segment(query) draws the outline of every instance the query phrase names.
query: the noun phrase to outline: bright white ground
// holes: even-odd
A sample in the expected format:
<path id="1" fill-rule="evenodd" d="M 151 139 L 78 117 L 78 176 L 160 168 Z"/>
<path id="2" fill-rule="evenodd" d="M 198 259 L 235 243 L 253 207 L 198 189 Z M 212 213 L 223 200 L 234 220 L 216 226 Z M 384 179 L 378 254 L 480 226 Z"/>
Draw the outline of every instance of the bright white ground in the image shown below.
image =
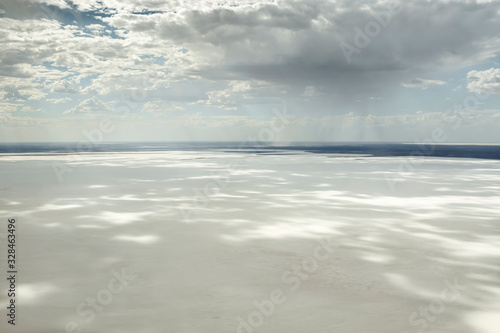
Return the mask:
<path id="1" fill-rule="evenodd" d="M 54 161 L 65 163 L 67 157 L 0 157 L 1 270 L 6 271 L 6 219 L 17 217 L 18 242 L 17 323 L 15 329 L 6 324 L 7 282 L 2 277 L 0 332 L 64 332 L 66 324 L 68 332 L 110 333 L 121 332 L 224 333 L 228 332 L 347 333 L 455 332 L 498 333 L 500 323 L 500 162 L 469 159 L 428 158 L 411 173 L 399 173 L 398 169 L 407 170 L 405 158 L 334 158 L 328 155 L 302 153 L 291 155 L 261 155 L 204 151 L 127 154 L 92 154 L 68 164 L 72 171 L 59 182 L 52 168 Z M 135 277 L 122 291 L 112 272 L 124 270 Z M 271 312 L 269 301 L 274 290 L 283 294 Z M 204 186 L 216 191 L 213 180 L 218 178 L 219 194 L 203 196 Z M 261 314 L 254 305 L 256 301 L 268 307 Z M 331 255 L 321 247 L 321 242 L 330 242 Z M 95 311 L 86 301 L 97 298 Z M 395 184 L 390 180 L 395 177 L 401 180 Z"/>

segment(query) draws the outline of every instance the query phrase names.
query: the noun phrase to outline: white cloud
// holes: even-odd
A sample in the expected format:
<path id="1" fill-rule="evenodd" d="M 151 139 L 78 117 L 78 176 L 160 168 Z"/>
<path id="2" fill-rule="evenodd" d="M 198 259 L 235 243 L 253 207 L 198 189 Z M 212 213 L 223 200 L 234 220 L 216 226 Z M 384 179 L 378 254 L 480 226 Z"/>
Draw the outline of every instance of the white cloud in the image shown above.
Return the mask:
<path id="1" fill-rule="evenodd" d="M 31 100 L 40 100 L 44 99 L 47 95 L 47 93 L 40 91 L 31 91 L 33 92 L 29 92 L 29 97 L 26 99 Z"/>
<path id="2" fill-rule="evenodd" d="M 18 111 L 25 112 L 42 112 L 42 109 L 38 108 L 39 109 L 34 109 L 34 108 L 28 105 L 26 105 L 22 106 L 19 110 L 18 108 Z"/>
<path id="3" fill-rule="evenodd" d="M 37 127 L 42 125 L 46 125 L 54 121 L 43 118 L 38 118 L 22 116 L 13 116 L 9 114 L 4 114 L 0 113 L 0 127 Z"/>
<path id="4" fill-rule="evenodd" d="M 164 101 L 157 99 L 157 100 L 146 102 L 143 106 L 141 110 L 141 112 L 146 113 L 150 113 L 156 115 L 161 115 L 169 111 L 180 111 L 184 110 L 184 108 L 180 106 L 175 104 L 174 102 Z"/>
<path id="5" fill-rule="evenodd" d="M 301 96 L 308 97 L 312 97 L 317 96 L 322 94 L 322 93 L 317 87 L 313 86 L 306 86 Z"/>
<path id="6" fill-rule="evenodd" d="M 225 87 L 212 90 L 206 91 L 206 98 L 197 100 L 195 104 L 220 108 L 228 110 L 236 110 L 241 106 L 246 105 L 270 103 L 276 103 L 280 101 L 283 86 L 274 84 L 261 80 L 249 80 L 233 80 L 219 82 Z"/>
<path id="7" fill-rule="evenodd" d="M 29 105 L 19 104 L 4 102 L 0 102 L 0 113 L 5 113 L 24 112 L 42 112 L 44 111 L 40 108 L 33 108 L 33 107 Z"/>
<path id="8" fill-rule="evenodd" d="M 53 83 L 51 90 L 51 92 L 62 93 L 71 93 L 75 94 L 81 91 L 80 90 L 79 84 L 80 78 L 76 77 L 72 78 L 59 80 Z"/>
<path id="9" fill-rule="evenodd" d="M 470 71 L 467 75 L 468 83 L 467 87 L 469 91 L 481 93 L 500 94 L 500 68 L 491 68 L 483 71 Z"/>
<path id="10" fill-rule="evenodd" d="M 19 106 L 21 105 L 17 104 L 4 102 L 0 102 L 0 113 L 11 113 L 17 111 Z"/>
<path id="11" fill-rule="evenodd" d="M 95 96 L 83 101 L 76 106 L 64 112 L 64 114 L 91 114 L 108 113 L 112 111 L 112 108 L 102 101 Z"/>
<path id="12" fill-rule="evenodd" d="M 46 99 L 46 101 L 55 104 L 59 104 L 66 103 L 72 100 L 72 98 L 66 97 L 64 98 L 58 98 Z"/>
<path id="13" fill-rule="evenodd" d="M 428 80 L 420 78 L 417 78 L 401 83 L 402 86 L 406 88 L 415 88 L 426 89 L 430 87 L 431 86 L 440 85 L 444 85 L 446 82 L 439 80 Z"/>

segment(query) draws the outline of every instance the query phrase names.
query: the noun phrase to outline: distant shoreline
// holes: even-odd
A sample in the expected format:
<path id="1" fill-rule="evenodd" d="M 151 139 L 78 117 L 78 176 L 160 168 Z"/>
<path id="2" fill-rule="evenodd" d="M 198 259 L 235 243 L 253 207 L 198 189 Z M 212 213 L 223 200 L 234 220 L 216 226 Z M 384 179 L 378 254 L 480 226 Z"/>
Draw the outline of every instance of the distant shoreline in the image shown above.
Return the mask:
<path id="1" fill-rule="evenodd" d="M 207 152 L 214 151 L 232 153 L 247 153 L 269 155 L 296 153 L 301 152 L 332 155 L 337 154 L 349 157 L 403 157 L 416 158 L 432 157 L 455 158 L 471 158 L 500 160 L 500 144 L 451 144 L 377 143 L 314 144 L 308 145 L 259 145 L 253 146 L 227 142 L 160 143 L 104 143 L 93 145 L 81 146 L 81 144 L 38 143 L 32 144 L 0 144 L 0 157 L 11 156 L 51 156 L 84 155 L 102 153 L 114 154 L 119 153 L 137 154 L 154 153 L 173 151 L 198 152 Z"/>

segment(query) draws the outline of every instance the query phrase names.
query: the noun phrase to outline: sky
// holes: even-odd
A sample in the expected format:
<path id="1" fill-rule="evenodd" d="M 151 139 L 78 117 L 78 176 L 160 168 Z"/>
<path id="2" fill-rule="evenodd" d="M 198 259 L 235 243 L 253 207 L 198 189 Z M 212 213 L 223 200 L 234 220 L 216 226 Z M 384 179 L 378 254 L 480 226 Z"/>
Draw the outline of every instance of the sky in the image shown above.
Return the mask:
<path id="1" fill-rule="evenodd" d="M 99 143 L 105 141 L 232 141 L 259 142 L 332 141 L 471 143 L 500 143 L 500 1 L 474 0 L 325 0 L 295 1 L 267 0 L 213 1 L 195 0 L 173 1 L 147 0 L 1 0 L 0 9 L 0 142 L 43 142 L 54 141 Z"/>

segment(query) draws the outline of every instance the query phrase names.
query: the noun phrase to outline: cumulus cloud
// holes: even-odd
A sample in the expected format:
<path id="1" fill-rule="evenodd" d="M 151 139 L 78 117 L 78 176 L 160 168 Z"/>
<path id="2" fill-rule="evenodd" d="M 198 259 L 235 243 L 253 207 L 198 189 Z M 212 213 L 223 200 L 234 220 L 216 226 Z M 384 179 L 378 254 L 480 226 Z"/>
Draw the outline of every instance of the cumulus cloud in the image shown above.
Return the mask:
<path id="1" fill-rule="evenodd" d="M 52 84 L 51 92 L 62 93 L 72 93 L 74 94 L 80 92 L 79 82 L 79 78 L 69 78 L 71 79 L 59 80 Z"/>
<path id="2" fill-rule="evenodd" d="M 322 93 L 317 87 L 313 86 L 306 86 L 301 96 L 308 97 L 312 97 L 321 95 Z"/>
<path id="3" fill-rule="evenodd" d="M 29 105 L 17 104 L 16 103 L 0 102 L 0 112 L 4 113 L 8 113 L 10 114 L 16 112 L 42 112 L 44 111 L 40 108 L 35 108 Z"/>
<path id="4" fill-rule="evenodd" d="M 36 108 L 36 109 L 31 106 L 27 105 L 26 105 L 19 107 L 18 111 L 23 112 L 42 112 L 42 109 L 40 108 Z"/>
<path id="5" fill-rule="evenodd" d="M 3 113 L 11 113 L 17 111 L 19 106 L 20 106 L 19 104 L 4 102 L 0 102 L 0 112 Z"/>
<path id="6" fill-rule="evenodd" d="M 92 97 L 83 101 L 76 106 L 64 112 L 64 114 L 90 114 L 109 113 L 113 109 L 96 97 Z"/>
<path id="7" fill-rule="evenodd" d="M 239 106 L 255 104 L 275 103 L 279 102 L 279 98 L 283 93 L 283 86 L 279 85 L 271 84 L 268 82 L 260 80 L 230 80 L 228 81 L 222 81 L 222 87 L 212 90 L 206 91 L 206 98 L 197 100 L 195 104 L 220 108 L 228 110 L 237 110 Z"/>
<path id="8" fill-rule="evenodd" d="M 483 71 L 470 71 L 467 75 L 468 83 L 467 87 L 469 91 L 481 93 L 500 94 L 500 68 L 491 68 Z"/>
<path id="9" fill-rule="evenodd" d="M 150 113 L 156 115 L 161 115 L 166 112 L 171 111 L 180 111 L 184 110 L 184 108 L 172 102 L 164 101 L 157 99 L 157 100 L 146 102 L 143 106 L 141 110 L 141 112 L 146 113 Z"/>
<path id="10" fill-rule="evenodd" d="M 49 124 L 51 121 L 47 119 L 41 118 L 30 117 L 22 116 L 13 116 L 9 114 L 0 114 L 0 127 L 35 127 Z"/>
<path id="11" fill-rule="evenodd" d="M 55 104 L 59 104 L 66 103 L 72 100 L 71 98 L 67 97 L 63 98 L 58 98 L 46 99 L 46 101 Z"/>

